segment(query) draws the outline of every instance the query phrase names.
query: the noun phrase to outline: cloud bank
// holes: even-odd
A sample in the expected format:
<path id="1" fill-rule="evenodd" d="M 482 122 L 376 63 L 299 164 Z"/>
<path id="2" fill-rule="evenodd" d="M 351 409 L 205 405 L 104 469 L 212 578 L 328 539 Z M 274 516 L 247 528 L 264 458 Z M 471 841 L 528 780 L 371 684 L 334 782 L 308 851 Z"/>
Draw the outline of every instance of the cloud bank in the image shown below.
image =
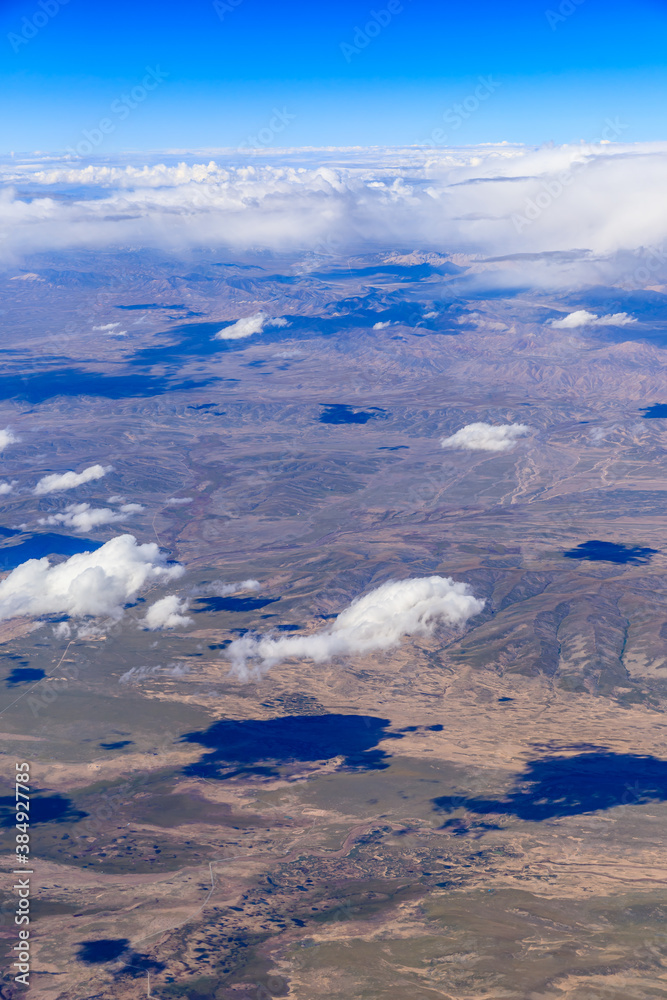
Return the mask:
<path id="1" fill-rule="evenodd" d="M 586 310 L 578 310 L 569 314 L 562 319 L 558 320 L 552 320 L 550 325 L 557 329 L 573 329 L 591 325 L 598 326 L 604 326 L 608 325 L 619 326 L 623 326 L 636 322 L 635 318 L 630 316 L 624 312 L 599 316 L 596 314 Z"/>
<path id="2" fill-rule="evenodd" d="M 667 165 L 667 143 L 634 144 L 587 142 L 557 147 L 526 147 L 504 144 L 466 148 L 426 148 L 306 151 L 278 151 L 247 155 L 247 164 L 238 165 L 238 153 L 220 151 L 214 160 L 202 163 L 80 164 L 65 160 L 0 161 L 0 229 L 6 233 L 1 256 L 11 261 L 24 253 L 82 246 L 112 247 L 129 244 L 165 248 L 213 245 L 275 249 L 399 245 L 431 246 L 507 260 L 512 254 L 573 253 L 577 261 L 543 261 L 544 268 L 560 269 L 571 286 L 575 267 L 586 265 L 588 281 L 614 269 L 626 279 L 649 283 L 667 271 L 667 199 L 663 182 Z M 626 249 L 635 255 L 620 268 L 607 258 Z M 525 260 L 507 266 L 524 269 L 530 264 Z"/>
<path id="3" fill-rule="evenodd" d="M 260 311 L 250 316 L 242 318 L 230 325 L 222 329 L 214 335 L 214 339 L 221 340 L 230 340 L 239 339 L 251 336 L 255 334 L 262 333 L 265 327 L 283 327 L 288 325 L 288 321 L 281 318 L 272 318 Z"/>
<path id="4" fill-rule="evenodd" d="M 60 474 L 51 474 L 40 479 L 34 490 L 35 495 L 44 495 L 54 492 L 66 491 L 91 481 L 99 480 L 112 470 L 112 466 L 104 466 L 97 464 L 87 468 L 80 473 L 70 471 Z"/>
<path id="5" fill-rule="evenodd" d="M 531 428 L 524 424 L 516 423 L 505 425 L 493 425 L 482 422 L 476 422 L 465 426 L 449 437 L 441 439 L 441 447 L 474 451 L 506 452 L 512 448 L 518 438 L 530 432 Z"/>
<path id="6" fill-rule="evenodd" d="M 20 615 L 65 614 L 75 617 L 90 615 L 122 616 L 123 604 L 133 600 L 142 588 L 175 580 L 183 574 L 184 568 L 177 564 L 168 564 L 166 556 L 155 543 L 138 544 L 134 536 L 127 534 L 115 537 L 94 551 L 74 555 L 62 563 L 53 565 L 48 558 L 32 559 L 18 566 L 0 584 L 0 621 Z"/>
<path id="7" fill-rule="evenodd" d="M 232 642 L 227 651 L 234 673 L 243 680 L 254 674 L 260 674 L 276 664 L 292 657 L 309 659 L 317 663 L 329 661 L 337 656 L 365 653 L 393 648 L 407 635 L 430 635 L 439 622 L 457 626 L 482 610 L 485 602 L 474 597 L 468 585 L 446 577 L 433 576 L 424 578 L 389 582 L 356 600 L 338 616 L 330 627 L 310 635 L 273 638 L 263 638 L 247 635 Z"/>
<path id="8" fill-rule="evenodd" d="M 69 504 L 63 512 L 39 519 L 38 524 L 43 525 L 60 525 L 73 528 L 76 532 L 87 532 L 97 527 L 123 521 L 133 514 L 144 510 L 143 506 L 135 503 L 123 504 L 118 511 L 114 511 L 109 508 L 93 508 L 89 503 Z"/>
<path id="9" fill-rule="evenodd" d="M 170 629 L 189 625 L 194 620 L 185 614 L 188 608 L 188 603 L 185 599 L 181 599 L 176 595 L 169 595 L 154 603 L 148 610 L 143 621 L 144 627 L 150 630 Z"/>

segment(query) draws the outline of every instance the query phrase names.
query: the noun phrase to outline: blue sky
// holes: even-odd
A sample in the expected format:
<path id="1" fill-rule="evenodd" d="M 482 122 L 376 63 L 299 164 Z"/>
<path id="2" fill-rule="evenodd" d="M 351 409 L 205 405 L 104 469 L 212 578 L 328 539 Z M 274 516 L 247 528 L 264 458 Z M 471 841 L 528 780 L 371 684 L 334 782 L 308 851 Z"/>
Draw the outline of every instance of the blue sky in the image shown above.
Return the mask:
<path id="1" fill-rule="evenodd" d="M 453 144 L 506 141 L 534 143 L 599 139 L 609 120 L 623 125 L 618 137 L 625 141 L 665 139 L 667 5 L 651 0 L 619 3 L 614 0 L 517 0 L 511 3 L 446 4 L 423 0 L 338 0 L 325 6 L 262 0 L 216 0 L 192 0 L 188 3 L 118 0 L 112 4 L 81 0 L 5 0 L 0 11 L 0 84 L 3 96 L 2 151 L 57 151 L 72 147 L 106 119 L 114 125 L 104 141 L 105 155 L 117 150 L 239 146 L 256 142 L 263 146 Z M 480 77 L 493 82 L 492 92 L 474 104 Z M 157 85 L 141 90 L 148 66 L 162 76 Z M 471 113 L 464 117 L 451 110 L 466 101 Z"/>

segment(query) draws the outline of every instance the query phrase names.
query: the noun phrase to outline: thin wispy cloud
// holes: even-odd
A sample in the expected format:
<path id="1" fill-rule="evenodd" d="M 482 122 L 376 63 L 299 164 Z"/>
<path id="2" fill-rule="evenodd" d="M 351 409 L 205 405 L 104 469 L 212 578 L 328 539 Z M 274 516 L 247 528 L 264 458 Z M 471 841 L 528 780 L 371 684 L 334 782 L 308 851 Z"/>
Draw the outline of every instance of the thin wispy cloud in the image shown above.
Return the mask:
<path id="1" fill-rule="evenodd" d="M 19 441 L 19 438 L 8 428 L 0 429 L 0 451 L 4 450 L 8 446 Z"/>

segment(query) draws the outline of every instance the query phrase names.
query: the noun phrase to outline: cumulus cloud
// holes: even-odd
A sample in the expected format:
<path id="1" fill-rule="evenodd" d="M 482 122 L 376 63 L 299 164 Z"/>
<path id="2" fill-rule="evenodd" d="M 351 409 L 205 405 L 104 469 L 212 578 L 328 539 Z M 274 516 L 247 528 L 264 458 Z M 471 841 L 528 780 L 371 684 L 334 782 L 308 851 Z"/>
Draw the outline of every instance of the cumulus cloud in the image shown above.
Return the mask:
<path id="1" fill-rule="evenodd" d="M 242 318 L 228 326 L 222 329 L 215 335 L 214 339 L 225 340 L 241 339 L 255 334 L 262 333 L 265 327 L 283 327 L 288 325 L 288 321 L 282 318 L 272 318 L 260 311 L 250 316 Z"/>
<path id="2" fill-rule="evenodd" d="M 167 505 L 177 506 L 180 505 L 185 505 L 193 502 L 193 498 L 189 497 L 171 497 L 166 500 Z"/>
<path id="3" fill-rule="evenodd" d="M 188 602 L 175 595 L 169 595 L 154 603 L 147 611 L 145 618 L 143 619 L 144 627 L 151 630 L 169 629 L 186 626 L 192 623 L 192 619 L 185 614 L 188 609 Z"/>
<path id="4" fill-rule="evenodd" d="M 60 474 L 51 474 L 40 479 L 34 490 L 35 495 L 40 495 L 69 490 L 88 482 L 97 480 L 103 477 L 112 470 L 112 466 L 104 466 L 97 464 L 87 468 L 80 473 L 70 471 Z"/>
<path id="5" fill-rule="evenodd" d="M 4 449 L 11 444 L 19 442 L 19 440 L 9 428 L 0 429 L 0 451 Z"/>
<path id="6" fill-rule="evenodd" d="M 379 321 L 374 324 L 372 328 L 375 330 L 379 330 L 387 328 L 391 325 L 391 321 Z"/>
<path id="7" fill-rule="evenodd" d="M 253 673 L 260 673 L 289 658 L 306 658 L 320 664 L 341 655 L 360 654 L 393 648 L 407 635 L 430 635 L 439 622 L 457 626 L 482 610 L 484 602 L 473 595 L 468 585 L 446 577 L 433 576 L 424 578 L 389 582 L 357 599 L 337 617 L 330 627 L 305 636 L 258 637 L 247 635 L 232 642 L 227 651 L 234 673 L 244 680 Z"/>
<path id="8" fill-rule="evenodd" d="M 52 564 L 47 557 L 29 560 L 21 564 L 0 582 L 0 621 L 20 615 L 65 614 L 75 617 L 90 615 L 106 615 L 118 618 L 122 615 L 123 605 L 134 599 L 142 588 L 175 580 L 183 574 L 184 568 L 177 564 L 168 564 L 166 556 L 155 543 L 138 544 L 134 536 L 127 534 L 114 537 L 95 551 L 77 554 L 58 564 Z"/>
<path id="9" fill-rule="evenodd" d="M 18 482 L 17 480 L 14 480 L 10 482 L 5 481 L 0 483 L 0 495 L 4 495 L 8 494 L 13 491 Z"/>
<path id="10" fill-rule="evenodd" d="M 465 426 L 449 437 L 441 439 L 441 447 L 446 448 L 480 451 L 501 452 L 509 451 L 514 445 L 519 437 L 523 436 L 530 432 L 531 428 L 524 424 L 516 423 L 505 425 L 493 425 L 482 422 L 476 422 Z"/>
<path id="11" fill-rule="evenodd" d="M 600 316 L 587 310 L 578 310 L 571 313 L 559 320 L 551 320 L 551 326 L 557 329 L 573 329 L 588 326 L 604 326 L 608 325 L 623 326 L 636 322 L 635 318 L 624 312 L 612 314 L 608 314 Z"/>
<path id="12" fill-rule="evenodd" d="M 145 510 L 142 505 L 135 503 L 123 504 L 118 511 L 114 511 L 109 508 L 93 508 L 89 503 L 69 504 L 63 512 L 39 519 L 38 524 L 43 525 L 60 525 L 73 528 L 79 532 L 86 532 L 94 528 L 105 525 L 124 521 L 133 514 Z"/>

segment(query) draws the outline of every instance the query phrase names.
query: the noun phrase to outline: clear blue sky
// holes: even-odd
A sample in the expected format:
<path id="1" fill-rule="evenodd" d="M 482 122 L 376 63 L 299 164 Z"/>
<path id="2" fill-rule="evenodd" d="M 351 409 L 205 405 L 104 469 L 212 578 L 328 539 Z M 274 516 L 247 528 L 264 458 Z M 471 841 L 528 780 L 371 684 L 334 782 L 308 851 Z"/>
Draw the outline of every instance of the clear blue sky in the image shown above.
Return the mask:
<path id="1" fill-rule="evenodd" d="M 58 0 L 5 0 L 0 5 L 0 85 L 2 89 L 2 151 L 64 150 L 106 118 L 114 125 L 104 142 L 105 155 L 116 150 L 238 146 L 262 133 L 261 144 L 272 146 L 337 145 L 400 145 L 427 142 L 438 128 L 437 145 L 507 141 L 534 143 L 599 139 L 609 118 L 623 122 L 622 140 L 666 139 L 667 75 L 665 64 L 667 4 L 656 0 L 523 0 L 449 4 L 423 0 L 340 0 L 322 5 L 272 0 L 216 0 L 174 3 L 167 0 L 70 0 L 59 8 Z M 123 101 L 145 76 L 147 66 L 168 75 L 140 100 Z M 444 112 L 467 99 L 473 111 L 453 127 L 442 122 Z M 478 77 L 491 77 L 499 86 L 474 108 Z M 274 108 L 294 117 L 278 129 Z"/>

